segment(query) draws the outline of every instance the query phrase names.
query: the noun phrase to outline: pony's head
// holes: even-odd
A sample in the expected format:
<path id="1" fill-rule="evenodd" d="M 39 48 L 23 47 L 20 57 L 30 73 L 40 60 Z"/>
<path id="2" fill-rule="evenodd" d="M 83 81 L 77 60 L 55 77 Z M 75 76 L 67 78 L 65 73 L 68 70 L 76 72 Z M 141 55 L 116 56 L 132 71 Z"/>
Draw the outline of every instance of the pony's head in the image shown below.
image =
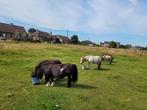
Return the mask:
<path id="1" fill-rule="evenodd" d="M 42 79 L 43 75 L 43 73 L 39 67 L 37 66 L 36 65 L 35 70 L 32 74 L 36 75 L 38 79 Z"/>
<path id="2" fill-rule="evenodd" d="M 83 57 L 81 57 L 80 62 L 80 64 L 83 64 L 86 60 L 87 62 L 87 59 Z"/>
<path id="3" fill-rule="evenodd" d="M 105 56 L 103 55 L 101 57 L 103 62 L 105 60 Z"/>

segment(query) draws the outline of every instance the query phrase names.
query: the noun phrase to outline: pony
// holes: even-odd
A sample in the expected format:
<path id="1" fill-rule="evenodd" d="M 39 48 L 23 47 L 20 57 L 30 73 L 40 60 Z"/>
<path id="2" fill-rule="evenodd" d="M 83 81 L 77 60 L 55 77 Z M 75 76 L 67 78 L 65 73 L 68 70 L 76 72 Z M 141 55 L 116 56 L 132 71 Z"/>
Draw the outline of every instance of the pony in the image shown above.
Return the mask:
<path id="1" fill-rule="evenodd" d="M 90 63 L 95 64 L 97 64 L 98 68 L 97 66 L 97 69 L 100 69 L 101 65 L 101 63 L 103 59 L 101 56 L 97 56 L 87 55 L 89 56 L 81 57 L 80 62 L 80 64 L 83 64 L 84 62 L 88 62 L 88 63 L 90 67 Z"/>
<path id="2" fill-rule="evenodd" d="M 103 54 L 102 56 L 103 60 L 109 63 L 110 65 L 112 63 L 113 57 L 111 54 Z"/>
<path id="3" fill-rule="evenodd" d="M 52 60 L 44 60 L 39 63 L 35 68 L 35 69 L 32 73 L 32 75 L 36 76 L 34 75 L 36 75 L 38 79 L 42 79 L 43 75 L 43 73 L 42 69 L 45 69 L 43 68 L 44 66 L 44 65 L 57 64 L 61 64 L 62 62 L 58 60 L 54 59 Z M 39 68 L 39 69 L 38 70 L 38 68 Z M 38 74 L 35 74 L 36 73 Z"/>
<path id="4" fill-rule="evenodd" d="M 54 81 L 53 78 L 58 78 L 60 79 L 65 77 L 66 75 L 68 79 L 67 83 L 67 87 L 71 87 L 71 82 L 73 82 L 73 83 L 77 81 L 78 79 L 78 70 L 76 65 L 74 64 L 45 64 L 47 65 L 43 65 L 42 67 L 37 67 L 37 71 L 34 73 L 37 74 L 44 73 L 45 77 L 45 82 L 47 87 L 49 85 L 53 86 L 54 85 Z"/>

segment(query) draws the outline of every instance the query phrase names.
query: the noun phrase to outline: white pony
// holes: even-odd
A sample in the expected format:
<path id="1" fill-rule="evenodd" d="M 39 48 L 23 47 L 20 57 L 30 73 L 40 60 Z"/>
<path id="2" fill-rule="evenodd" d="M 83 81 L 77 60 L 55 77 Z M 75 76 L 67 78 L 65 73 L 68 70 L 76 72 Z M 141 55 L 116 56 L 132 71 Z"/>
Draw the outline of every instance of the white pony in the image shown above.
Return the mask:
<path id="1" fill-rule="evenodd" d="M 90 67 L 90 63 L 95 64 L 99 65 L 98 66 L 97 70 L 98 69 L 100 69 L 101 65 L 101 63 L 103 59 L 101 56 L 97 56 L 87 55 L 89 56 L 81 57 L 80 62 L 80 64 L 83 64 L 84 62 L 88 62 L 88 63 Z"/>
<path id="2" fill-rule="evenodd" d="M 109 54 L 103 54 L 102 57 L 104 61 L 105 59 L 105 61 L 110 63 L 108 64 L 111 64 L 113 59 L 113 56 Z"/>

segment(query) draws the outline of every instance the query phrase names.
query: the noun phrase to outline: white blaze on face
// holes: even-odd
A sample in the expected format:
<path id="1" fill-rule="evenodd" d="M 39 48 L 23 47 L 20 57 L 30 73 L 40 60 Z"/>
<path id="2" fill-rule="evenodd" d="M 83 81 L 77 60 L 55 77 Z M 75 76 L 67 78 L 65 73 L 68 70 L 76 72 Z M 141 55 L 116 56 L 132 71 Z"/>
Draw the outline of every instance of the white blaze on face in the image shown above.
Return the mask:
<path id="1" fill-rule="evenodd" d="M 60 72 L 63 72 L 64 68 L 62 68 L 61 67 Z"/>

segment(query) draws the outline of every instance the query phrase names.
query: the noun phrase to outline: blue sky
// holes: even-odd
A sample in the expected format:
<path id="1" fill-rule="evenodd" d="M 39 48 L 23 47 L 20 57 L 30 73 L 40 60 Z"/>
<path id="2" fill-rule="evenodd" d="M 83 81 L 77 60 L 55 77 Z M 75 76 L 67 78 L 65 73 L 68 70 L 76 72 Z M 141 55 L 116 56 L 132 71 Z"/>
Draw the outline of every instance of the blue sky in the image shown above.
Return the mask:
<path id="1" fill-rule="evenodd" d="M 27 29 L 31 27 L 50 32 L 51 30 L 55 34 L 67 35 L 67 29 L 70 37 L 74 34 L 78 35 L 80 40 L 90 40 L 96 42 L 96 43 L 105 41 L 109 41 L 114 40 L 126 44 L 130 44 L 143 46 L 147 46 L 147 0 L 0 0 L 0 22 L 11 23 L 24 26 Z"/>

